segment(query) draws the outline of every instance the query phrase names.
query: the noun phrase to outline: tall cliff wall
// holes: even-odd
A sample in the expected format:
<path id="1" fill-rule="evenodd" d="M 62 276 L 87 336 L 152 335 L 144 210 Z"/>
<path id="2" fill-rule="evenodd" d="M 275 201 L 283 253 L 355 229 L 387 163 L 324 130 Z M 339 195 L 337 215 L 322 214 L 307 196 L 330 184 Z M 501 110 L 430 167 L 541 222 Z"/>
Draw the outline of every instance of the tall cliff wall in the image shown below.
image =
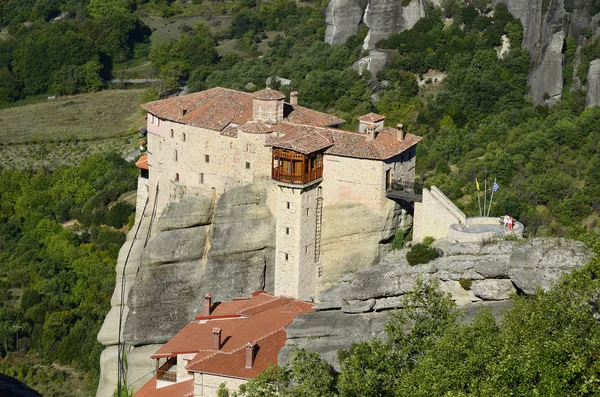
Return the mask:
<path id="1" fill-rule="evenodd" d="M 590 15 L 592 0 L 570 0 L 566 6 L 564 0 L 493 0 L 491 4 L 505 3 L 511 13 L 521 21 L 523 26 L 523 48 L 530 52 L 532 60 L 532 68 L 527 80 L 531 88 L 529 95 L 535 104 L 546 103 L 552 105 L 561 97 L 563 86 L 564 41 L 566 37 L 574 37 L 580 45 L 586 41 L 582 35 L 586 29 L 590 29 L 596 39 L 600 33 L 600 14 Z M 330 0 L 326 13 L 327 27 L 325 41 L 331 44 L 342 44 L 351 36 L 358 33 L 362 24 L 370 29 L 364 42 L 364 48 L 371 50 L 375 48 L 377 42 L 388 37 L 391 32 L 399 32 L 412 28 L 417 21 L 424 16 L 427 5 L 426 0 L 413 0 L 405 7 L 400 1 L 380 0 Z M 433 1 L 434 5 L 440 6 L 440 2 Z M 588 85 L 595 84 L 595 77 Z M 588 104 L 593 104 L 594 100 L 588 100 Z"/>

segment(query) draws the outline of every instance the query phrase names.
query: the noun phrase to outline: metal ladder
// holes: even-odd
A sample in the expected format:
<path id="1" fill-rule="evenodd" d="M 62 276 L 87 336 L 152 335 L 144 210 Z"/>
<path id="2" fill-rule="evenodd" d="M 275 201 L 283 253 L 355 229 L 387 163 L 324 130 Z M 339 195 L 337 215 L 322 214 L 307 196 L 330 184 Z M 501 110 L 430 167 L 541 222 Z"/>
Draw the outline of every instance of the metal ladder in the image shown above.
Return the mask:
<path id="1" fill-rule="evenodd" d="M 320 256 L 321 244 L 321 235 L 322 213 L 322 198 L 318 196 L 316 206 L 316 217 L 315 240 L 315 262 L 319 261 Z M 322 272 L 322 268 L 319 271 L 320 275 Z"/>

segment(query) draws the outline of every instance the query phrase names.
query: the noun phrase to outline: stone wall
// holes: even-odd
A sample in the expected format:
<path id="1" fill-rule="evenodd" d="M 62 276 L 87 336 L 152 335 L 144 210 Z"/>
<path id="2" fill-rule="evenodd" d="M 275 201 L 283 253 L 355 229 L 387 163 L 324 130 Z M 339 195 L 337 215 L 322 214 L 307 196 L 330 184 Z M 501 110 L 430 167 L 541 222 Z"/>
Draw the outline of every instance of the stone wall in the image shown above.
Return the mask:
<path id="1" fill-rule="evenodd" d="M 421 203 L 415 203 L 415 221 L 413 231 L 413 242 L 422 242 L 426 236 L 430 236 L 436 239 L 440 239 L 448 237 L 448 231 L 451 224 L 464 224 L 466 220 L 466 215 L 451 202 L 440 190 L 433 186 L 431 190 L 423 189 L 423 197 Z"/>

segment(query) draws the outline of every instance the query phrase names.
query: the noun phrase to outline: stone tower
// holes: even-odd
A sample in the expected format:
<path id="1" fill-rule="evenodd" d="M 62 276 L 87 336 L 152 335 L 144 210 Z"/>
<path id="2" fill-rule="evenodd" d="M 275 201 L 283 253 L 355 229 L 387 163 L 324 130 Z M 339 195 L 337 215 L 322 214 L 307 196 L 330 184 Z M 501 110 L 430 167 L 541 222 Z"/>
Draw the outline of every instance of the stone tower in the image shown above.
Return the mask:
<path id="1" fill-rule="evenodd" d="M 305 186 L 279 183 L 277 187 L 277 206 L 278 214 L 276 224 L 276 249 L 275 270 L 275 295 L 289 296 L 308 301 L 316 297 L 316 280 L 318 276 L 320 253 L 320 227 L 322 206 L 321 189 L 318 182 Z"/>

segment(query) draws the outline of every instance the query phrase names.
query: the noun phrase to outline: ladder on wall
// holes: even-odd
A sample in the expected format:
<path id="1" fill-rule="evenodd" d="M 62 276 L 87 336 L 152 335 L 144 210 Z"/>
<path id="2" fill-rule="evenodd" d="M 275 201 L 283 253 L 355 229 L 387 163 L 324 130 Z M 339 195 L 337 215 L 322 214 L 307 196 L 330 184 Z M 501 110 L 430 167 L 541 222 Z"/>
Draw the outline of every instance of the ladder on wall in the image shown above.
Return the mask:
<path id="1" fill-rule="evenodd" d="M 318 196 L 316 204 L 316 217 L 315 240 L 315 262 L 319 261 L 320 256 L 321 242 L 321 235 L 322 213 L 322 198 Z"/>

